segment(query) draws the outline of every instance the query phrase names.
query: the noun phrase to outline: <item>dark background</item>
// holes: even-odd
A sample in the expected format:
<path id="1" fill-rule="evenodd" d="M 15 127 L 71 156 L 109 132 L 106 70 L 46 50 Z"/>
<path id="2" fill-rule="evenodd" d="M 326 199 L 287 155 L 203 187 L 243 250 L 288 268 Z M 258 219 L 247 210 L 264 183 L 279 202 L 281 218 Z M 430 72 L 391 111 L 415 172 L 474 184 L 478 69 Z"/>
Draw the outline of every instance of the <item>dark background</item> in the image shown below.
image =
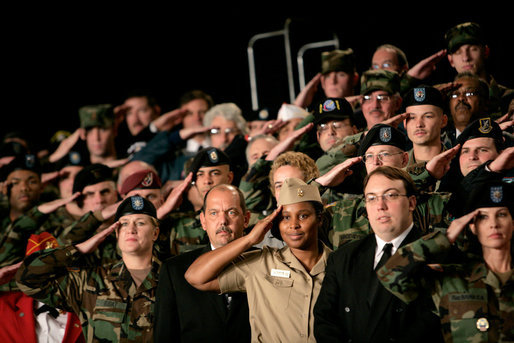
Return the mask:
<path id="1" fill-rule="evenodd" d="M 330 39 L 336 34 L 340 42 L 340 48 L 352 47 L 357 57 L 359 74 L 368 68 L 375 48 L 382 43 L 392 43 L 404 50 L 411 66 L 444 47 L 443 33 L 450 27 L 465 21 L 475 21 L 483 26 L 491 52 L 487 68 L 500 84 L 514 88 L 512 12 L 493 2 L 484 3 L 487 7 L 458 2 L 459 10 L 448 8 L 452 3 L 411 2 L 404 5 L 391 2 L 348 7 L 344 1 L 335 6 L 316 2 L 300 7 L 297 2 L 289 8 L 279 8 L 274 5 L 246 3 L 237 7 L 206 6 L 190 2 L 174 9 L 150 4 L 134 6 L 126 5 L 89 8 L 44 5 L 39 8 L 17 8 L 4 11 L 2 26 L 3 46 L 2 79 L 4 86 L 1 134 L 14 130 L 24 130 L 39 145 L 43 146 L 56 131 L 62 129 L 73 131 L 78 125 L 78 110 L 80 106 L 97 103 L 120 103 L 124 94 L 135 88 L 145 88 L 154 92 L 164 111 L 176 108 L 179 95 L 191 89 L 202 89 L 211 94 L 216 102 L 236 102 L 249 118 L 252 108 L 250 90 L 247 48 L 250 38 L 259 33 L 283 29 L 287 18 L 291 19 L 290 29 L 293 58 L 296 62 L 296 51 L 302 44 Z M 282 38 L 271 38 L 255 43 L 259 106 L 275 113 L 282 102 L 289 101 L 283 42 Z M 308 51 L 304 57 L 307 82 L 320 69 L 319 53 L 325 49 Z M 454 74 L 445 58 L 428 81 L 432 83 L 450 81 Z M 297 72 L 295 61 L 295 94 L 299 92 Z"/>

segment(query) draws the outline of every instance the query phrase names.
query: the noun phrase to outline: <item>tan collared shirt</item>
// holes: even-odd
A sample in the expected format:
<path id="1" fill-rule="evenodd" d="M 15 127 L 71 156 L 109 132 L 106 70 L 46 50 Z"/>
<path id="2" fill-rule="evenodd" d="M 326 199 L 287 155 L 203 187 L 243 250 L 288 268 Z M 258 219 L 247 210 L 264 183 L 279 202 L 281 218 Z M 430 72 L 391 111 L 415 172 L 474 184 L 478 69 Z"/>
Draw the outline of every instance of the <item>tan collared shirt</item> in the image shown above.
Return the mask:
<path id="1" fill-rule="evenodd" d="M 265 246 L 260 250 L 244 253 L 218 276 L 221 293 L 234 292 L 238 291 L 247 293 L 252 333 L 252 342 L 315 342 L 313 330 L 314 321 L 313 308 L 317 299 L 325 273 L 325 269 L 330 249 L 324 245 L 322 255 L 309 274 L 287 246 L 281 249 Z"/>

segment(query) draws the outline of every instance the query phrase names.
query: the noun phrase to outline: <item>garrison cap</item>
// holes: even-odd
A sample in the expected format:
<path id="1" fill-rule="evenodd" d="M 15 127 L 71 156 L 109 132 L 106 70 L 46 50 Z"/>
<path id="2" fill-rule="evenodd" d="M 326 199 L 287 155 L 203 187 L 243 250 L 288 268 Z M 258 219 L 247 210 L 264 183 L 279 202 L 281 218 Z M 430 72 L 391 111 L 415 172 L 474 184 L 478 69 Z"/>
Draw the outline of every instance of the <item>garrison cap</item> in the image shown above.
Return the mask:
<path id="1" fill-rule="evenodd" d="M 500 179 L 481 183 L 472 189 L 472 190 L 466 198 L 465 207 L 465 213 L 469 213 L 478 208 L 493 207 L 508 207 L 511 214 L 513 214 L 514 206 L 514 184 L 501 181 Z"/>
<path id="2" fill-rule="evenodd" d="M 436 106 L 444 110 L 445 104 L 443 97 L 440 91 L 436 88 L 432 86 L 426 85 L 421 85 L 411 89 L 405 94 L 403 98 L 404 106 L 406 108 L 410 106 L 425 105 L 431 105 Z"/>
<path id="3" fill-rule="evenodd" d="M 397 147 L 403 151 L 406 151 L 407 139 L 406 135 L 395 127 L 385 124 L 376 124 L 369 130 L 360 144 L 358 152 L 359 157 L 365 154 L 369 147 L 377 145 L 389 145 Z"/>
<path id="4" fill-rule="evenodd" d="M 315 125 L 332 120 L 341 120 L 350 118 L 353 123 L 353 110 L 351 105 L 346 99 L 342 98 L 328 98 L 321 101 L 315 109 L 314 114 L 314 121 L 313 121 Z"/>
<path id="5" fill-rule="evenodd" d="M 57 248 L 59 245 L 57 240 L 54 236 L 47 232 L 43 232 L 40 234 L 32 234 L 29 238 L 27 243 L 25 256 L 28 256 L 33 253 L 38 251 Z"/>
<path id="6" fill-rule="evenodd" d="M 400 77 L 398 73 L 393 71 L 386 70 L 380 69 L 375 70 L 369 70 L 365 71 L 361 77 L 361 90 L 360 94 L 365 95 L 373 91 L 382 90 L 387 92 L 390 94 L 394 94 L 400 92 Z"/>
<path id="7" fill-rule="evenodd" d="M 277 206 L 293 204 L 301 202 L 312 201 L 322 203 L 318 188 L 316 186 L 305 183 L 303 180 L 296 178 L 286 178 L 283 183 L 281 188 Z"/>
<path id="8" fill-rule="evenodd" d="M 462 23 L 451 28 L 445 33 L 445 38 L 447 49 L 450 54 L 454 53 L 459 47 L 465 44 L 472 44 L 485 45 L 485 39 L 484 34 L 481 28 L 477 23 L 471 22 L 465 22 L 467 23 Z"/>
<path id="9" fill-rule="evenodd" d="M 114 106 L 110 104 L 101 104 L 97 105 L 92 105 L 81 107 L 79 110 L 80 124 L 81 128 L 89 128 L 99 126 L 97 127 L 107 128 L 112 127 L 114 123 Z"/>
<path id="10" fill-rule="evenodd" d="M 201 167 L 209 167 L 223 165 L 229 165 L 229 169 L 231 166 L 231 161 L 228 155 L 220 149 L 212 147 L 208 147 L 200 150 L 195 156 L 190 166 L 190 170 L 193 174 L 193 181 L 197 180 L 196 179 L 196 174 Z"/>
<path id="11" fill-rule="evenodd" d="M 126 198 L 118 207 L 115 216 L 115 222 L 119 220 L 122 216 L 134 214 L 144 214 L 152 217 L 157 219 L 157 213 L 155 208 L 153 204 L 148 200 L 141 196 L 135 195 Z"/>
<path id="12" fill-rule="evenodd" d="M 41 166 L 39 160 L 35 155 L 31 154 L 22 154 L 20 155 L 16 155 L 12 161 L 0 169 L 0 181 L 5 181 L 9 175 L 13 172 L 17 170 L 26 170 L 31 171 L 39 175 L 41 174 Z"/>
<path id="13" fill-rule="evenodd" d="M 292 104 L 284 103 L 283 103 L 280 108 L 277 115 L 277 119 L 284 121 L 286 121 L 297 118 L 305 119 L 310 113 L 304 109 L 298 106 Z"/>
<path id="14" fill-rule="evenodd" d="M 479 138 L 484 137 L 492 138 L 495 142 L 497 150 L 503 150 L 504 145 L 503 140 L 503 136 L 502 131 L 498 123 L 495 122 L 492 118 L 488 117 L 483 117 L 471 122 L 457 138 L 457 143 L 463 145 L 467 141 L 471 139 Z"/>
<path id="15" fill-rule="evenodd" d="M 75 177 L 73 187 L 73 193 L 78 192 L 82 192 L 85 187 L 91 185 L 106 181 L 114 181 L 113 174 L 113 170 L 109 167 L 103 164 L 95 163 L 96 164 L 91 164 L 85 167 L 80 171 L 79 171 Z"/>
<path id="16" fill-rule="evenodd" d="M 130 175 L 123 183 L 120 192 L 121 195 L 124 195 L 135 189 L 160 189 L 162 185 L 161 181 L 158 175 L 154 171 L 147 169 L 149 170 L 142 170 Z"/>
<path id="17" fill-rule="evenodd" d="M 349 74 L 354 73 L 356 68 L 356 64 L 354 52 L 351 48 L 345 50 L 341 50 L 337 49 L 336 50 L 323 52 L 321 56 L 321 73 L 326 74 L 335 71 L 341 71 L 345 72 Z"/>

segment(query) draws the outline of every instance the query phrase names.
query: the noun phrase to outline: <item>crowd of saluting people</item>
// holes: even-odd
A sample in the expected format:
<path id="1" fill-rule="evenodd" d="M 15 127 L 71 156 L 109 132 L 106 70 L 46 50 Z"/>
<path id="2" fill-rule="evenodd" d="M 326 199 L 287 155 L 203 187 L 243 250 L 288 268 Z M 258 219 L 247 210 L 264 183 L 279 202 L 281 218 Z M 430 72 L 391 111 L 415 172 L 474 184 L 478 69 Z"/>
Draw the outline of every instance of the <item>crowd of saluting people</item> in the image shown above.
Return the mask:
<path id="1" fill-rule="evenodd" d="M 80 126 L 74 132 L 58 131 L 43 150 L 21 131 L 11 130 L 0 144 L 0 342 L 514 342 L 514 275 L 513 271 L 514 189 L 514 89 L 499 84 L 487 70 L 488 41 L 478 23 L 466 22 L 447 29 L 446 48 L 410 66 L 403 51 L 390 43 L 377 47 L 368 70 L 358 71 L 353 49 L 321 52 L 320 70 L 290 103 L 284 103 L 275 115 L 247 114 L 234 102 L 217 103 L 203 90 L 193 90 L 181 95 L 179 107 L 165 114 L 151 93 L 134 91 L 120 104 L 94 104 L 78 108 Z M 446 60 L 455 76 L 440 85 L 427 82 L 432 72 Z"/>

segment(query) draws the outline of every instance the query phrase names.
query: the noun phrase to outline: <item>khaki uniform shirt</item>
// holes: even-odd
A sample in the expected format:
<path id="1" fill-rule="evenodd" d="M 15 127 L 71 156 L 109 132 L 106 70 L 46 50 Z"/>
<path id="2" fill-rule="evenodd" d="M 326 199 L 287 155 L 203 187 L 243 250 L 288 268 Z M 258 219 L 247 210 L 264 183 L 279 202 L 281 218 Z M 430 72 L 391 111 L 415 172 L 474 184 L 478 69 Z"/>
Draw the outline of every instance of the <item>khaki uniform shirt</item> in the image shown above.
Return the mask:
<path id="1" fill-rule="evenodd" d="M 323 244 L 322 256 L 309 274 L 287 246 L 281 249 L 264 246 L 262 250 L 248 252 L 241 255 L 239 259 L 222 272 L 218 278 L 221 292 L 226 293 L 238 291 L 247 293 L 250 315 L 250 323 L 252 330 L 252 342 L 315 342 L 313 330 L 314 321 L 313 309 L 321 288 L 328 256 L 331 250 Z"/>

